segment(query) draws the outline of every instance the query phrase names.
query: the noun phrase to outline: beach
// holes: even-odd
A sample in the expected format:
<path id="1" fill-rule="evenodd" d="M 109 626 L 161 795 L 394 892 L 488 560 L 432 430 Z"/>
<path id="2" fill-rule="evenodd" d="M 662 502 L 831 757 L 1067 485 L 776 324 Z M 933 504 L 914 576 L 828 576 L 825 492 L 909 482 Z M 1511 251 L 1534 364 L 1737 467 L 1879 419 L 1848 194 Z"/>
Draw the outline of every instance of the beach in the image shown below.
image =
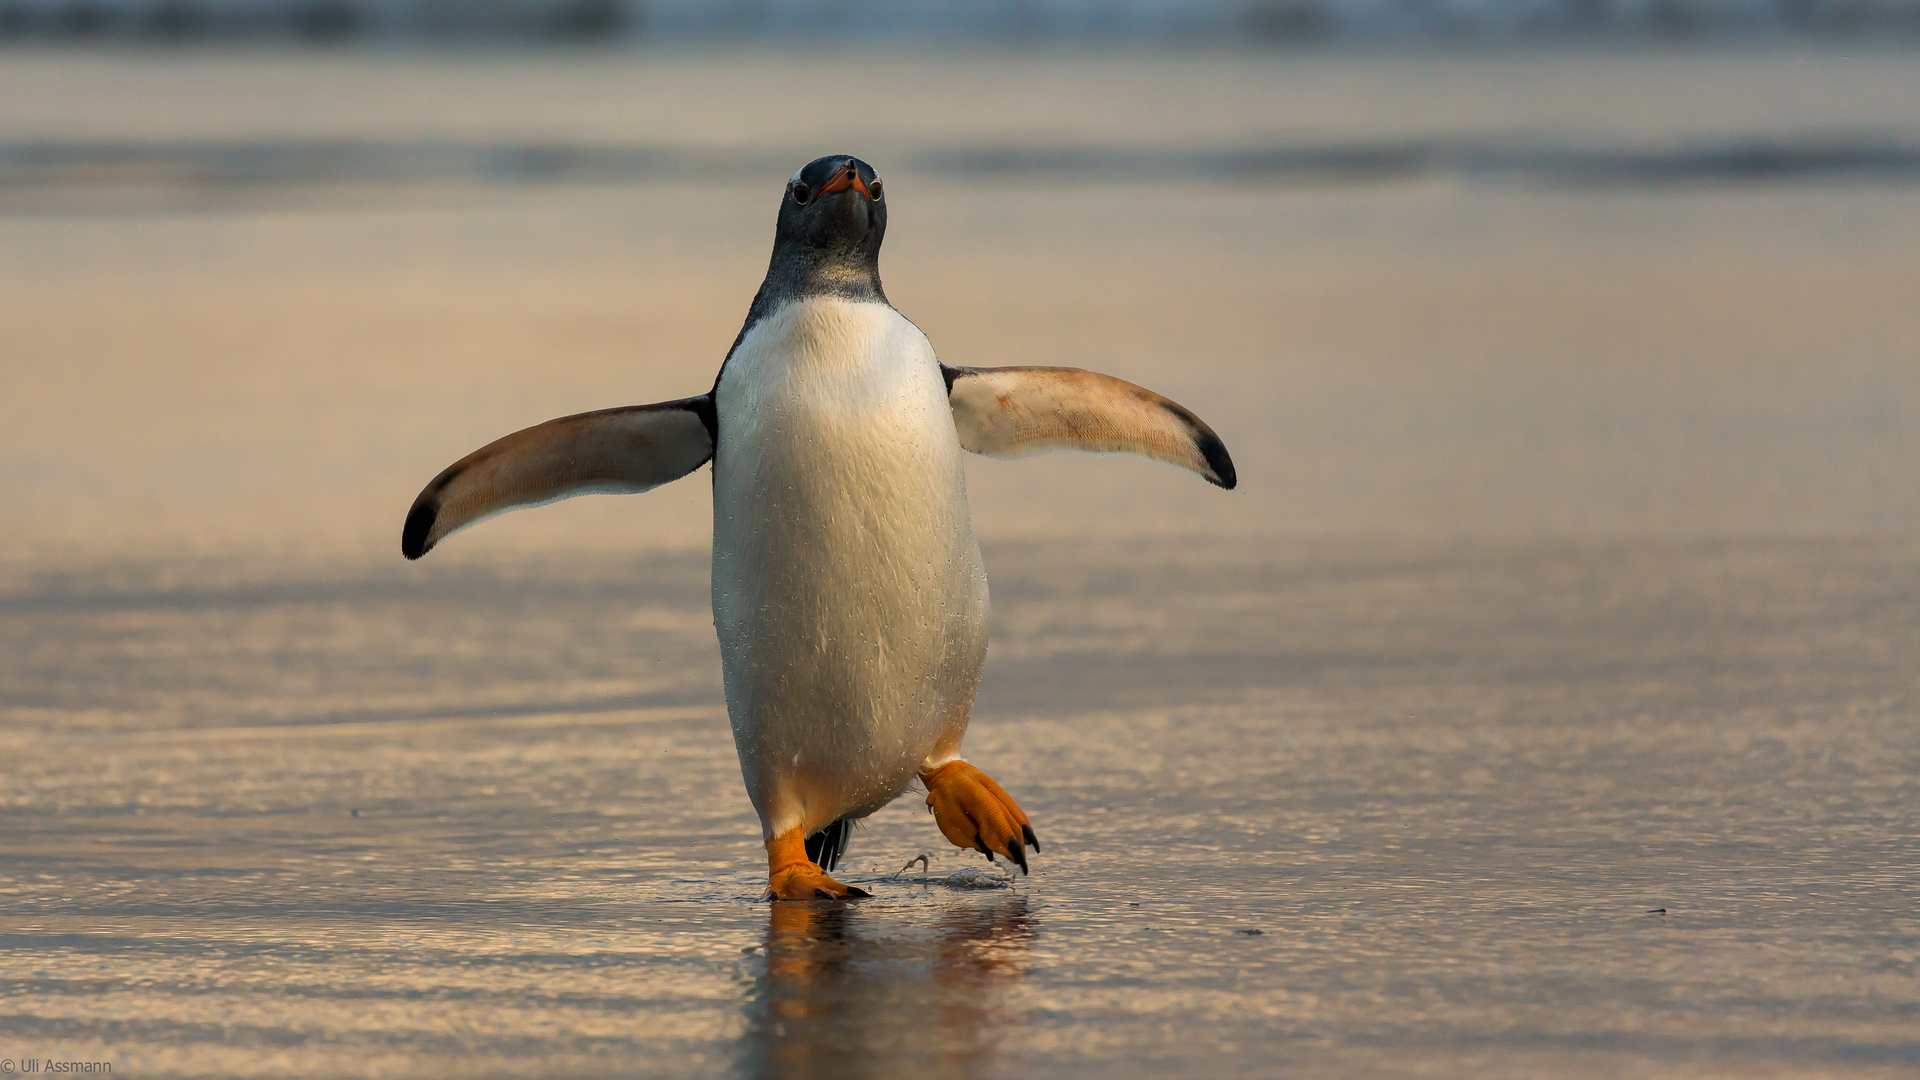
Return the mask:
<path id="1" fill-rule="evenodd" d="M 1907 51 L 1772 49 L 1234 52 L 927 51 L 13 52 L 0 65 L 0 376 L 0 1058 L 103 1063 L 130 1076 L 950 1075 L 955 1076 L 1895 1076 L 1919 1063 L 1920 489 L 1920 180 L 1899 163 L 1920 140 L 1920 58 Z M 844 865 L 876 897 L 846 905 L 766 905 L 763 854 L 728 732 L 708 595 L 708 473 L 635 497 L 588 497 L 487 522 L 409 565 L 397 543 L 409 501 L 445 465 L 494 437 L 557 415 L 706 391 L 764 271 L 778 192 L 794 167 L 824 152 L 858 152 L 886 177 L 892 218 L 881 266 L 889 297 L 952 365 L 1068 364 L 1129 378 L 1187 405 L 1221 433 L 1242 478 L 1232 493 L 1143 460 L 1065 455 L 967 465 L 994 598 L 990 657 L 966 752 L 1019 798 L 1045 845 L 1027 878 L 948 846 L 911 792 L 868 820 Z"/>

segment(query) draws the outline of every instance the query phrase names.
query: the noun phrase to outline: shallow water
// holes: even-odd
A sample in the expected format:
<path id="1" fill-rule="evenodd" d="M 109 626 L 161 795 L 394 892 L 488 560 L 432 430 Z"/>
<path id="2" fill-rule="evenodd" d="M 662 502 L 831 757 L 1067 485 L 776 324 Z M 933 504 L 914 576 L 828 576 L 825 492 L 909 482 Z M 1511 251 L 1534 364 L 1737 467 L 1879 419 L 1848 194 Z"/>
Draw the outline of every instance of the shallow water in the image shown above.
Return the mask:
<path id="1" fill-rule="evenodd" d="M 1152 177 L 1168 161 L 1291 146 L 1510 146 L 1669 151 L 1842 136 L 1897 150 L 1920 142 L 1920 61 L 1906 53 L 1098 56 L 9 54 L 0 66 L 0 145 L 157 146 L 161 168 L 21 182 L 0 164 L 0 1059 L 106 1060 L 129 1076 L 530 1075 L 1902 1075 L 1920 1067 L 1920 680 L 1920 307 L 1920 192 L 1901 174 L 1826 173 L 1581 186 L 1442 163 L 1401 176 Z M 877 896 L 850 906 L 763 905 L 762 853 L 728 736 L 707 598 L 704 477 L 634 499 L 585 499 L 489 523 L 408 566 L 395 550 L 404 508 L 426 478 L 480 441 L 550 416 L 706 387 L 759 277 L 784 158 L 853 148 L 882 166 L 894 201 L 888 293 L 954 364 L 1074 363 L 1132 377 L 1191 405 L 1226 437 L 1244 482 L 1231 496 L 1157 465 L 1066 457 L 969 465 L 994 593 L 993 646 L 967 752 L 1021 799 L 1046 845 L 1026 879 L 948 847 L 912 795 L 856 835 L 848 873 Z M 665 146 L 729 166 L 715 176 L 499 179 L 476 171 L 232 181 L 193 154 L 281 141 L 310 147 Z M 1064 145 L 1116 155 L 1107 171 L 968 173 L 952 154 Z M 789 92 L 857 69 L 886 84 L 861 110 L 794 113 Z"/>
<path id="2" fill-rule="evenodd" d="M 7 693 L 6 1043 L 23 1055 L 110 1059 L 131 1075 L 593 1073 L 1072 1075 L 1894 1073 L 1914 1067 L 1920 928 L 1912 690 L 1920 665 L 1920 551 L 1910 540 L 1606 545 L 1027 544 L 992 548 L 997 636 L 969 751 L 1023 800 L 1046 845 L 1031 877 L 1011 881 L 944 843 L 914 796 L 883 810 L 855 840 L 849 874 L 878 895 L 855 905 L 765 906 L 758 837 L 731 752 L 695 557 L 285 577 L 270 566 L 33 580 L 9 592 L 0 613 Z"/>

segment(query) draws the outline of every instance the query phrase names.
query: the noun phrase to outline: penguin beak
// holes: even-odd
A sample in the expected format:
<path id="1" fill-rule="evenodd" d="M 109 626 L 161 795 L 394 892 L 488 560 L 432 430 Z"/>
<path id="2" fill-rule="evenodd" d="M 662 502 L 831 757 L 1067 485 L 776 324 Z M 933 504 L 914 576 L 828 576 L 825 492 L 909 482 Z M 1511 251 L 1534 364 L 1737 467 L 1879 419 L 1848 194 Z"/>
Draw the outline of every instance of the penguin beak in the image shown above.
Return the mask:
<path id="1" fill-rule="evenodd" d="M 815 192 L 815 199 L 850 189 L 856 190 L 871 201 L 872 196 L 855 168 L 851 165 L 846 165 Z"/>

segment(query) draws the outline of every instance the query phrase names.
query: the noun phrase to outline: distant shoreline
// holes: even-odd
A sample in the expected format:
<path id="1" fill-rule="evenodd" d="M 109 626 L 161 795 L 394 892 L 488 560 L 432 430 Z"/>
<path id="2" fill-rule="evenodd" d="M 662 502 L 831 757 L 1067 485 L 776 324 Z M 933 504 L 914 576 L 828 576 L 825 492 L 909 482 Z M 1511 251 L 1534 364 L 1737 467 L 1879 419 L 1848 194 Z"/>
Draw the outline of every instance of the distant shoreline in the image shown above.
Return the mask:
<path id="1" fill-rule="evenodd" d="M 865 5 L 825 0 L 775 0 L 749 5 L 710 5 L 684 0 L 140 0 L 0 0 L 0 46 L 130 43 L 155 47 L 290 45 L 340 48 L 360 43 L 594 45 L 640 42 L 687 45 L 887 43 L 945 45 L 1313 48 L 1348 45 L 1408 44 L 1532 46 L 1578 43 L 1629 45 L 1722 42 L 1799 41 L 1898 47 L 1920 45 L 1920 2 L 1901 0 L 1555 0 L 1523 5 L 1477 0 L 1449 3 L 1370 3 L 1365 0 L 1203 0 L 1112 8 L 1050 0 L 1014 5 L 952 5 L 929 2 Z"/>

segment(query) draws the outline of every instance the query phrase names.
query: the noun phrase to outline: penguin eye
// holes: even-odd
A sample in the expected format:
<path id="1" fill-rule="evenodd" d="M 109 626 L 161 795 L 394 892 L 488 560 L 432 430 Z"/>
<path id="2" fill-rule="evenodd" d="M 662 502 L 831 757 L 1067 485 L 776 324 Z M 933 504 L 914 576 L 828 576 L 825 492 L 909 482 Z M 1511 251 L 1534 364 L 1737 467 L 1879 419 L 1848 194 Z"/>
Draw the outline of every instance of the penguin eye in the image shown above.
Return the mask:
<path id="1" fill-rule="evenodd" d="M 882 197 L 883 192 L 881 181 L 877 178 L 867 185 L 869 200 L 878 202 Z"/>
<path id="2" fill-rule="evenodd" d="M 810 201 L 812 193 L 809 187 L 804 183 L 796 180 L 789 186 L 789 193 L 797 204 L 804 205 Z"/>

